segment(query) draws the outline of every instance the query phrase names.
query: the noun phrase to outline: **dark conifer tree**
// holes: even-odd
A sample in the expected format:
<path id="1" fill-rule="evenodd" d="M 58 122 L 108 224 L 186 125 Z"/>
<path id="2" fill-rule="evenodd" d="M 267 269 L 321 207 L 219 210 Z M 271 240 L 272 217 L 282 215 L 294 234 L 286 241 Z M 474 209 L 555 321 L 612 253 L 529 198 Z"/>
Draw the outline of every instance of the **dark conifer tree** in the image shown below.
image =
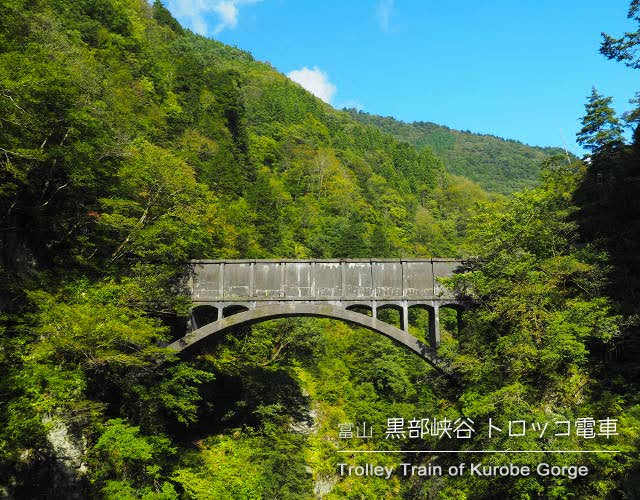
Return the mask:
<path id="1" fill-rule="evenodd" d="M 609 35 L 602 33 L 604 39 L 601 45 L 600 52 L 609 59 L 614 59 L 617 61 L 623 61 L 628 67 L 640 69 L 640 58 L 637 54 L 640 41 L 640 0 L 631 0 L 627 18 L 638 22 L 639 29 L 634 32 L 628 32 L 619 38 L 615 38 Z"/>
<path id="2" fill-rule="evenodd" d="M 586 113 L 582 120 L 583 127 L 577 134 L 577 142 L 594 153 L 609 145 L 618 144 L 623 143 L 622 129 L 620 122 L 615 115 L 615 111 L 611 108 L 612 98 L 601 95 L 594 87 L 585 106 Z"/>

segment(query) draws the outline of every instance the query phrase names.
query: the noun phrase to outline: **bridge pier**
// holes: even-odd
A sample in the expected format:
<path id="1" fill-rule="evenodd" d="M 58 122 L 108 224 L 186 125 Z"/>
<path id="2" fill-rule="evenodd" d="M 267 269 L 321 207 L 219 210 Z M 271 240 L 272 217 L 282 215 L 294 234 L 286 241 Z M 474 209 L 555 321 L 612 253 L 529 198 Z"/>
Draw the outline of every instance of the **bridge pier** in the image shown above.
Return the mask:
<path id="1" fill-rule="evenodd" d="M 409 310 L 408 306 L 407 301 L 403 301 L 401 308 L 401 315 L 400 319 L 401 329 L 406 332 L 409 333 Z"/>
<path id="2" fill-rule="evenodd" d="M 437 348 L 440 344 L 440 335 L 439 312 L 439 305 L 436 303 L 434 303 L 430 312 L 429 310 L 429 334 L 430 344 L 433 349 Z"/>

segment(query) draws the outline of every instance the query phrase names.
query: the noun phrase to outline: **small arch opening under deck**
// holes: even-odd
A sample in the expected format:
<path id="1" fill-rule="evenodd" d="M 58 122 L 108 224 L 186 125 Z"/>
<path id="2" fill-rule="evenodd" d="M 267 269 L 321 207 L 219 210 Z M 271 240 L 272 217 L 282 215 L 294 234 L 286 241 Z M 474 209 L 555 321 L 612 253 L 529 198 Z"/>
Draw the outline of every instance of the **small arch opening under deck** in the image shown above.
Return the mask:
<path id="1" fill-rule="evenodd" d="M 237 305 L 233 304 L 235 305 L 231 305 L 224 307 L 222 317 L 226 318 L 242 312 L 248 311 L 249 309 L 248 307 L 240 305 Z"/>
<path id="2" fill-rule="evenodd" d="M 191 328 L 194 329 L 200 328 L 219 319 L 219 310 L 217 307 L 209 305 L 200 305 L 193 308 L 191 314 Z"/>
<path id="3" fill-rule="evenodd" d="M 369 316 L 369 317 L 373 317 L 373 310 L 371 306 L 370 305 L 362 304 L 354 304 L 349 306 L 345 309 L 352 311 Z"/>

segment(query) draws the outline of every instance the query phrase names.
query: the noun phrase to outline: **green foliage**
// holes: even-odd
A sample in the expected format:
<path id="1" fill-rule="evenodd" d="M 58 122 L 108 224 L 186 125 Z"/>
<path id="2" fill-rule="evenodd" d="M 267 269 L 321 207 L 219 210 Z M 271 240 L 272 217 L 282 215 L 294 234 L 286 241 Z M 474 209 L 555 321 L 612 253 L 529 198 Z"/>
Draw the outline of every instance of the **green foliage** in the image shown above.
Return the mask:
<path id="1" fill-rule="evenodd" d="M 594 469 L 591 479 L 575 487 L 563 481 L 470 482 L 336 478 L 338 423 L 366 421 L 383 430 L 389 417 L 492 415 L 547 415 L 548 406 L 567 415 L 616 408 L 626 429 L 620 445 L 625 452 L 637 445 L 638 401 L 628 396 L 627 385 L 638 368 L 630 361 L 606 384 L 612 345 L 622 337 L 633 348 L 632 335 L 621 327 L 633 323 L 633 293 L 614 315 L 606 259 L 615 238 L 604 235 L 605 248 L 579 243 L 578 232 L 599 224 L 587 202 L 578 210 L 572 204 L 581 169 L 552 160 L 540 187 L 508 198 L 487 194 L 481 186 L 503 194 L 537 182 L 538 163 L 557 150 L 528 147 L 515 142 L 454 131 L 427 123 L 406 124 L 369 115 L 336 111 L 249 54 L 183 30 L 160 1 L 14 0 L 0 4 L 0 429 L 0 486 L 16 498 L 70 496 L 60 479 L 65 455 L 52 435 L 54 421 L 77 439 L 84 496 L 112 498 L 309 498 L 315 485 L 332 486 L 332 498 L 478 498 L 490 495 L 560 498 L 576 491 L 585 498 L 637 491 L 632 473 L 639 466 L 629 454 L 614 462 L 598 455 L 585 459 Z M 479 305 L 467 314 L 465 328 L 453 339 L 454 319 L 443 314 L 443 348 L 466 382 L 460 393 L 409 354 L 373 334 L 325 320 L 279 320 L 235 331 L 180 363 L 164 344 L 183 335 L 190 304 L 185 295 L 186 262 L 191 258 L 456 256 L 465 251 L 483 258 L 455 283 Z M 633 199 L 635 148 L 620 148 L 616 156 L 601 155 L 585 178 L 609 168 L 607 195 L 586 197 L 622 213 L 612 193 Z M 412 333 L 423 338 L 428 318 L 412 310 Z M 364 446 L 391 450 L 395 445 L 380 434 Z M 635 218 L 619 228 L 625 240 L 635 240 Z M 407 457 L 372 457 L 374 463 L 395 464 Z M 435 448 L 444 444 L 431 438 L 419 444 Z M 618 264 L 617 272 L 636 268 Z"/>
<path id="2" fill-rule="evenodd" d="M 163 25 L 169 27 L 173 31 L 178 34 L 183 34 L 183 30 L 178 22 L 164 6 L 160 0 L 154 0 L 153 5 L 153 18 L 157 21 L 159 25 Z"/>
<path id="3" fill-rule="evenodd" d="M 166 461 L 167 457 L 177 452 L 170 444 L 170 440 L 164 436 L 142 436 L 138 427 L 131 426 L 121 419 L 113 419 L 105 422 L 104 429 L 90 453 L 90 459 L 94 464 L 96 472 L 93 476 L 93 480 L 101 489 L 102 494 L 109 499 L 133 499 L 166 500 L 178 498 L 172 484 L 163 480 L 161 463 Z M 145 483 L 154 483 L 154 489 L 144 485 Z M 119 478 L 118 480 L 108 479 L 112 477 Z"/>
<path id="4" fill-rule="evenodd" d="M 452 174 L 465 177 L 474 181 L 487 190 L 496 193 L 507 194 L 526 187 L 533 187 L 538 181 L 542 163 L 545 159 L 562 152 L 559 148 L 545 148 L 528 146 L 513 140 L 507 140 L 494 136 L 455 130 L 428 122 L 405 123 L 392 118 L 373 115 L 352 109 L 347 111 L 355 119 L 363 123 L 372 125 L 389 134 L 398 140 L 408 142 L 420 150 L 423 155 L 437 155 L 443 161 L 447 171 Z M 430 178 L 436 179 L 437 175 Z"/>
<path id="5" fill-rule="evenodd" d="M 623 115 L 628 124 L 635 127 L 631 144 L 627 145 L 619 140 L 603 145 L 591 156 L 588 169 L 574 197 L 581 208 L 576 218 L 579 225 L 582 240 L 587 241 L 607 258 L 605 294 L 615 301 L 616 311 L 624 317 L 621 335 L 616 342 L 615 362 L 602 368 L 608 370 L 607 382 L 602 384 L 602 391 L 607 394 L 611 392 L 632 392 L 640 375 L 636 361 L 640 348 L 638 312 L 638 291 L 640 287 L 640 263 L 637 234 L 639 230 L 640 206 L 638 199 L 638 171 L 640 144 L 640 132 L 637 121 L 639 114 L 637 97 L 630 101 L 635 107 Z M 630 32 L 617 41 L 605 36 L 605 40 L 614 44 L 603 44 L 601 51 L 608 57 L 623 61 L 630 67 L 637 68 L 636 54 L 638 45 L 637 32 Z M 628 18 L 638 21 L 638 2 L 631 1 Z"/>
<path id="6" fill-rule="evenodd" d="M 147 317 L 144 310 L 132 308 L 142 292 L 133 282 L 120 285 L 109 281 L 91 285 L 84 282 L 74 283 L 57 296 L 40 291 L 30 293 L 29 298 L 36 309 L 18 329 L 23 332 L 22 343 L 30 338 L 1 390 L 10 398 L 3 417 L 5 424 L 1 438 L 3 446 L 25 446 L 46 449 L 46 415 L 60 415 L 65 424 L 84 427 L 86 434 L 92 434 L 92 426 L 101 421 L 107 413 L 115 413 L 135 419 L 149 432 L 155 433 L 171 422 L 186 424 L 194 421 L 200 396 L 196 388 L 199 384 L 212 379 L 212 375 L 185 364 L 172 366 L 174 353 L 157 345 L 167 336 L 167 329 L 157 320 Z M 138 426 L 124 431 L 122 421 L 118 420 L 107 425 L 107 431 L 98 441 L 96 451 L 114 454 L 112 464 L 102 454 L 90 470 L 90 478 L 108 490 L 121 478 L 129 479 L 137 491 L 142 491 L 155 481 L 153 475 L 137 474 L 144 467 L 153 465 L 153 457 L 164 453 L 169 441 L 141 438 L 139 449 L 129 448 L 129 452 L 139 454 L 120 457 L 130 434 L 137 436 Z M 113 440 L 122 433 L 120 444 Z M 20 465 L 20 457 L 12 457 Z"/>
<path id="7" fill-rule="evenodd" d="M 640 68 L 640 60 L 636 57 L 639 34 L 638 30 L 634 32 L 627 32 L 622 38 L 615 38 L 602 32 L 603 40 L 600 48 L 600 52 L 609 59 L 614 59 L 619 62 L 622 61 L 629 67 L 636 69 Z M 640 23 L 640 2 L 637 0 L 631 0 L 627 18 Z"/>
<path id="8" fill-rule="evenodd" d="M 611 97 L 603 97 L 594 87 L 585 106 L 585 115 L 582 120 L 583 127 L 577 134 L 577 141 L 585 148 L 595 152 L 605 147 L 609 147 L 613 144 L 618 144 L 622 142 L 622 129 L 613 109 L 610 106 L 612 99 Z"/>
<path id="9" fill-rule="evenodd" d="M 465 314 L 465 327 L 459 342 L 448 352 L 463 377 L 461 400 L 463 413 L 499 420 L 502 415 L 530 415 L 543 421 L 553 415 L 574 417 L 583 414 L 614 413 L 623 420 L 625 411 L 591 398 L 600 392 L 601 370 L 605 370 L 607 355 L 615 350 L 615 342 L 621 335 L 622 317 L 614 313 L 612 301 L 600 295 L 607 281 L 601 267 L 601 257 L 593 247 L 581 245 L 579 227 L 573 219 L 577 210 L 573 203 L 574 194 L 585 173 L 581 164 L 564 165 L 560 158 L 557 163 L 547 165 L 540 188 L 516 194 L 513 198 L 494 206 L 486 205 L 473 223 L 470 233 L 470 248 L 482 257 L 469 272 L 452 278 L 451 283 L 464 295 L 472 299 L 479 306 Z M 480 481 L 456 484 L 460 492 L 493 490 L 494 494 L 518 491 L 520 495 L 540 495 L 546 498 L 564 498 L 570 492 L 584 498 L 597 498 L 618 492 L 625 476 L 638 463 L 630 456 L 620 457 L 619 465 L 613 467 L 605 457 L 596 456 L 581 461 L 589 466 L 591 479 L 574 486 L 565 480 L 539 478 L 534 481 L 509 480 L 506 485 Z M 539 448 L 541 443 L 518 441 L 501 436 L 491 441 L 480 439 L 475 445 L 475 450 L 490 446 L 500 449 L 521 446 L 525 449 Z M 574 437 L 561 444 L 547 441 L 545 445 L 557 448 L 578 449 L 589 444 Z M 560 465 L 577 462 L 558 457 L 546 457 L 547 462 Z M 630 449 L 634 446 L 633 439 L 617 441 L 617 449 Z M 523 457 L 521 463 L 537 464 L 536 459 Z M 606 449 L 610 443 L 603 439 L 598 445 Z M 484 463 L 500 463 L 497 458 Z"/>
<path id="10" fill-rule="evenodd" d="M 184 498 L 193 499 L 206 499 L 210 498 L 234 500 L 254 500 L 266 498 L 300 499 L 311 498 L 309 477 L 304 469 L 301 446 L 304 442 L 300 436 L 278 433 L 262 435 L 238 430 L 233 433 L 233 437 L 215 436 L 208 438 L 199 444 L 199 453 L 193 453 L 185 458 L 187 464 L 175 470 L 173 478 L 183 489 L 185 494 Z"/>

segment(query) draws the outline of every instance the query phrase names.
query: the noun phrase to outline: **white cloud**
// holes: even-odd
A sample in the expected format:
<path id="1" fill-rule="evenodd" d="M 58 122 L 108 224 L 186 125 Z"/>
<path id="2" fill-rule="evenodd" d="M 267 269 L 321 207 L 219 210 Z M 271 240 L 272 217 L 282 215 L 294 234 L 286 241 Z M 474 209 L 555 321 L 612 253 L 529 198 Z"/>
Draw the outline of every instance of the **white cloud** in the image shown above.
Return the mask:
<path id="1" fill-rule="evenodd" d="M 287 74 L 290 79 L 297 83 L 310 92 L 327 103 L 331 103 L 332 98 L 336 91 L 336 86 L 330 82 L 327 74 L 315 66 L 312 70 L 304 66 L 302 69 L 294 70 Z"/>
<path id="2" fill-rule="evenodd" d="M 218 14 L 220 21 L 215 29 L 215 33 L 222 31 L 225 27 L 229 27 L 233 28 L 237 25 L 238 15 L 237 1 L 231 1 L 222 1 L 215 4 L 213 10 Z"/>
<path id="3" fill-rule="evenodd" d="M 394 7 L 394 0 L 379 0 L 376 9 L 376 14 L 378 19 L 380 23 L 381 28 L 386 32 L 388 32 L 390 28 L 390 22 Z"/>
<path id="4" fill-rule="evenodd" d="M 254 4 L 262 0 L 168 0 L 167 6 L 174 16 L 187 25 L 194 31 L 205 36 L 210 33 L 216 35 L 226 28 L 235 28 L 238 22 L 239 12 L 239 6 Z M 207 19 L 211 15 L 215 16 L 218 22 L 213 30 L 209 30 Z"/>

